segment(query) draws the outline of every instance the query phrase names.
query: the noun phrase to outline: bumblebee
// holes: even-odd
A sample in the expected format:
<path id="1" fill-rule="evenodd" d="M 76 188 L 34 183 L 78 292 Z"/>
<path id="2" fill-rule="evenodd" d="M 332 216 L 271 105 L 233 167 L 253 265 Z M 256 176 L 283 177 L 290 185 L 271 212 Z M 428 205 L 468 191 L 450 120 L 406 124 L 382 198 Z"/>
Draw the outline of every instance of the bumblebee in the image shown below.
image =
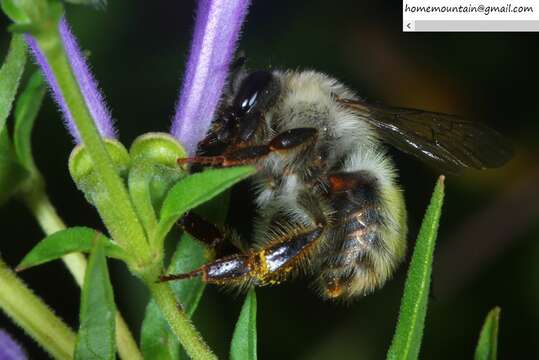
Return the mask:
<path id="1" fill-rule="evenodd" d="M 385 148 L 385 143 L 424 160 L 446 173 L 455 173 L 465 168 L 482 169 L 500 167 L 512 157 L 512 146 L 503 136 L 481 123 L 466 121 L 452 115 L 411 109 L 386 107 L 367 103 L 336 79 L 316 71 L 265 71 L 239 72 L 235 76 L 206 137 L 200 144 L 194 157 L 177 160 L 181 165 L 223 167 L 252 164 L 259 168 L 254 178 L 258 216 L 253 246 L 230 256 L 225 256 L 184 274 L 162 275 L 161 281 L 199 277 L 206 283 L 237 286 L 260 286 L 276 284 L 298 273 L 310 274 L 322 298 L 329 299 L 348 299 L 367 294 L 380 287 L 390 278 L 405 256 L 407 230 L 406 213 L 402 190 L 397 183 L 397 171 Z M 185 231 L 206 242 L 225 241 L 227 236 L 195 214 L 189 214 L 182 220 Z"/>

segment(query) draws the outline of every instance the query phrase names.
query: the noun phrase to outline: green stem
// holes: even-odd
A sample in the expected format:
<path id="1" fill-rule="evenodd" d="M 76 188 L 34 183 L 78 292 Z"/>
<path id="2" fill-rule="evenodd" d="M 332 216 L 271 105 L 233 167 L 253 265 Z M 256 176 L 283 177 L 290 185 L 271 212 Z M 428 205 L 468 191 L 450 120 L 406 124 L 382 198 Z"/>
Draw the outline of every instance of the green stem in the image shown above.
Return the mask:
<path id="1" fill-rule="evenodd" d="M 130 360 L 143 360 L 143 356 L 139 349 L 137 344 L 132 335 L 127 324 L 118 310 L 116 316 L 116 335 L 117 349 L 121 359 Z"/>
<path id="2" fill-rule="evenodd" d="M 75 333 L 59 318 L 52 312 L 50 308 L 25 285 L 9 268 L 1 259 L 0 261 L 0 306 L 10 318 L 22 328 L 52 356 L 57 359 L 72 359 L 73 352 L 75 347 Z"/>
<path id="3" fill-rule="evenodd" d="M 84 145 L 91 159 L 102 186 L 102 191 L 108 196 L 110 207 L 101 210 L 113 238 L 137 258 L 138 264 L 130 264 L 136 267 L 143 267 L 152 261 L 149 245 L 146 240 L 144 232 L 133 207 L 123 182 L 117 172 L 83 98 L 76 79 L 73 74 L 66 54 L 62 44 L 57 26 L 50 26 L 35 35 L 36 41 L 47 60 L 54 75 L 63 97 L 71 113 Z"/>
<path id="4" fill-rule="evenodd" d="M 45 234 L 49 235 L 66 228 L 66 226 L 62 220 L 58 215 L 50 200 L 43 189 L 42 181 L 30 181 L 28 186 L 26 186 L 21 195 L 23 201 L 33 214 Z M 79 286 L 82 287 L 86 268 L 86 260 L 83 254 L 79 253 L 72 253 L 61 258 Z"/>
<path id="5" fill-rule="evenodd" d="M 24 202 L 33 214 L 45 234 L 49 235 L 66 228 L 65 224 L 56 211 L 43 189 L 43 184 L 41 180 L 31 181 L 31 186 L 27 186 L 21 194 Z M 120 312 L 118 311 L 116 317 L 116 338 L 118 347 L 118 351 L 122 359 L 142 359 L 142 355 L 139 350 L 135 341 L 127 325 Z M 64 263 L 74 278 L 78 285 L 82 288 L 87 265 L 87 261 L 83 254 L 79 253 L 73 253 L 61 257 Z"/>
<path id="6" fill-rule="evenodd" d="M 155 283 L 155 277 L 146 282 L 150 290 L 151 294 L 171 328 L 190 357 L 195 360 L 216 360 L 216 356 L 205 343 L 200 335 L 188 317 L 177 302 L 172 291 L 168 285 L 164 283 Z"/>

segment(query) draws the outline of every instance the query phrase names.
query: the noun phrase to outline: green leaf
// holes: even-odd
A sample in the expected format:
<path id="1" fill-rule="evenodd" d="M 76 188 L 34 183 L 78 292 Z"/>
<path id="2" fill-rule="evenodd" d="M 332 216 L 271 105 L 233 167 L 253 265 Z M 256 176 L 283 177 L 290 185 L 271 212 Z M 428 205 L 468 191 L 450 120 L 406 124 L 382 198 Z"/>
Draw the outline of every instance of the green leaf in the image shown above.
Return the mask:
<path id="1" fill-rule="evenodd" d="M 387 355 L 387 359 L 396 360 L 408 360 L 417 359 L 419 354 L 427 308 L 431 277 L 433 255 L 444 195 L 444 178 L 442 175 L 438 180 L 428 208 L 422 223 L 410 264 L 401 303 L 399 318 L 393 339 Z"/>
<path id="2" fill-rule="evenodd" d="M 7 126 L 5 126 L 6 120 L 11 111 L 12 105 L 16 95 L 20 79 L 24 70 L 26 59 L 26 45 L 22 35 L 14 35 L 11 42 L 9 51 L 5 61 L 0 70 L 0 204 L 2 204 L 14 194 L 15 194 L 22 182 L 27 179 L 30 174 L 21 163 L 9 138 Z"/>
<path id="3" fill-rule="evenodd" d="M 228 188 L 251 175 L 255 172 L 255 167 L 244 166 L 219 169 L 212 169 L 191 175 L 179 181 L 168 193 L 162 205 L 158 227 L 157 239 L 163 239 L 170 230 L 173 224 L 186 212 L 211 199 Z"/>
<path id="4" fill-rule="evenodd" d="M 30 173 L 19 163 L 15 151 L 7 133 L 7 126 L 2 130 L 0 130 L 0 205 L 7 201 L 12 195 L 16 193 L 23 181 L 27 179 Z"/>
<path id="5" fill-rule="evenodd" d="M 498 307 L 494 307 L 489 313 L 486 318 L 481 331 L 478 343 L 476 348 L 474 360 L 497 360 L 497 348 L 499 325 L 500 311 L 502 310 Z"/>
<path id="6" fill-rule="evenodd" d="M 31 135 L 34 123 L 43 100 L 46 90 L 41 74 L 36 71 L 31 77 L 22 93 L 17 100 L 15 108 L 15 125 L 13 138 L 16 153 L 19 160 L 24 166 L 28 170 L 32 172 L 38 172 L 33 159 L 31 143 Z"/>
<path id="7" fill-rule="evenodd" d="M 257 343 L 256 320 L 256 309 L 257 307 L 255 291 L 253 287 L 249 292 L 242 307 L 240 315 L 236 324 L 231 344 L 230 355 L 231 360 L 257 360 Z"/>
<path id="8" fill-rule="evenodd" d="M 115 334 L 115 321 L 116 309 L 114 301 L 113 290 L 111 285 L 106 262 L 104 242 L 101 237 L 96 237 L 90 256 L 84 282 L 81 298 L 79 330 L 76 341 L 74 359 L 114 359 L 116 351 Z"/>
<path id="9" fill-rule="evenodd" d="M 26 44 L 24 40 L 23 35 L 15 34 L 12 39 L 7 57 L 4 63 L 0 69 L 0 132 L 4 128 L 5 122 L 11 111 L 12 105 L 16 95 L 20 79 L 22 75 L 26 61 Z"/>
<path id="10" fill-rule="evenodd" d="M 61 230 L 46 237 L 41 241 L 26 255 L 18 266 L 16 270 L 19 271 L 53 260 L 57 259 L 69 253 L 76 252 L 90 252 L 96 241 L 102 242 L 107 256 L 125 260 L 128 256 L 123 249 L 107 237 L 96 230 L 85 227 L 74 227 Z"/>

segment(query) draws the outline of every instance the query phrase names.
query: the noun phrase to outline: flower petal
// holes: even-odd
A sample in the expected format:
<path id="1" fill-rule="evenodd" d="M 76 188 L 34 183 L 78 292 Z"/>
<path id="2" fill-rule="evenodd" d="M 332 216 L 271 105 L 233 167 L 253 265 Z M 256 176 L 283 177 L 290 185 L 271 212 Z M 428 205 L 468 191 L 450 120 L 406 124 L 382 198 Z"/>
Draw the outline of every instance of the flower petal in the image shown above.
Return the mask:
<path id="1" fill-rule="evenodd" d="M 5 360 L 20 360 L 27 359 L 27 355 L 18 343 L 4 330 L 0 329 L 0 359 Z"/>
<path id="2" fill-rule="evenodd" d="M 208 130 L 221 96 L 242 24 L 251 0 L 199 0 L 195 29 L 190 55 L 187 65 L 182 88 L 171 130 L 172 135 L 179 139 L 190 154 L 195 152 L 197 143 L 202 139 Z"/>
<path id="3" fill-rule="evenodd" d="M 101 135 L 105 138 L 116 138 L 116 132 L 111 117 L 110 113 L 107 108 L 102 95 L 99 90 L 97 83 L 91 73 L 83 55 L 82 54 L 74 36 L 71 32 L 67 22 L 64 17 L 60 22 L 59 28 L 61 37 L 73 71 L 76 77 L 89 110 L 98 128 Z"/>
<path id="4" fill-rule="evenodd" d="M 107 138 L 116 138 L 116 134 L 110 114 L 106 107 L 101 94 L 76 41 L 68 26 L 67 22 L 64 17 L 59 24 L 59 31 L 61 39 L 74 75 L 79 85 L 89 111 L 102 137 Z M 75 124 L 73 118 L 50 66 L 34 37 L 26 33 L 25 38 L 30 49 L 34 56 L 37 63 L 40 67 L 45 78 L 51 90 L 54 99 L 58 104 L 63 114 L 65 125 L 77 144 L 81 142 L 80 136 Z"/>

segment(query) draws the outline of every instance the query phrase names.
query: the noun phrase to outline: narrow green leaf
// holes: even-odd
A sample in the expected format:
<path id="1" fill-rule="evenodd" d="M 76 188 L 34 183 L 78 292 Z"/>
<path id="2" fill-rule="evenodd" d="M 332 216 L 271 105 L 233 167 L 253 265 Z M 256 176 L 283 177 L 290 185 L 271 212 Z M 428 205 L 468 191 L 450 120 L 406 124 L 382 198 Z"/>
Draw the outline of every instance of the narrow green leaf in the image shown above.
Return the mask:
<path id="1" fill-rule="evenodd" d="M 26 61 L 26 44 L 22 34 L 15 34 L 12 39 L 6 60 L 0 69 L 0 132 L 4 127 L 6 120 L 10 113 L 12 106 L 24 68 Z"/>
<path id="2" fill-rule="evenodd" d="M 203 172 L 194 174 L 187 177 L 178 182 L 168 193 L 165 199 L 162 207 L 160 216 L 162 221 L 166 221 L 167 219 L 179 217 L 189 210 L 207 201 L 236 183 L 253 174 L 255 170 L 253 167 L 231 167 L 233 168 L 213 169 L 207 170 Z"/>
<path id="3" fill-rule="evenodd" d="M 13 138 L 16 153 L 19 160 L 25 167 L 28 171 L 37 172 L 33 159 L 31 143 L 31 135 L 34 123 L 43 100 L 46 90 L 41 74 L 36 71 L 31 77 L 26 86 L 18 98 L 15 107 L 15 125 Z"/>
<path id="4" fill-rule="evenodd" d="M 162 205 L 158 227 L 158 238 L 162 238 L 167 234 L 174 223 L 187 211 L 211 199 L 236 183 L 255 173 L 255 168 L 249 166 L 218 169 L 212 169 L 191 175 L 179 181 L 168 193 Z"/>
<path id="5" fill-rule="evenodd" d="M 35 246 L 23 259 L 15 270 L 19 271 L 57 259 L 69 253 L 76 252 L 90 252 L 96 240 L 102 241 L 107 256 L 120 259 L 127 259 L 127 255 L 124 250 L 111 240 L 96 230 L 85 227 L 73 227 L 67 229 L 61 230 L 46 237 Z"/>
<path id="6" fill-rule="evenodd" d="M 497 360 L 497 348 L 499 325 L 500 311 L 502 310 L 498 307 L 494 307 L 489 313 L 486 318 L 481 331 L 478 343 L 476 348 L 474 360 Z"/>
<path id="7" fill-rule="evenodd" d="M 231 344 L 230 355 L 230 360 L 257 360 L 257 342 L 256 319 L 256 310 L 257 306 L 256 299 L 256 295 L 254 289 L 251 289 L 248 294 L 242 307 L 240 315 L 236 324 Z"/>
<path id="8" fill-rule="evenodd" d="M 168 324 L 153 301 L 149 301 L 141 331 L 141 347 L 144 357 L 150 359 L 171 359 L 188 358 Z M 183 233 L 170 262 L 167 273 L 181 273 L 190 271 L 214 259 L 213 251 L 201 242 L 194 239 L 187 233 Z M 204 292 L 205 285 L 199 277 L 170 283 L 171 288 L 186 314 L 192 317 Z M 227 213 L 229 194 L 226 192 L 197 208 L 197 212 L 213 223 L 218 224 L 224 223 Z"/>
<path id="9" fill-rule="evenodd" d="M 113 290 L 111 285 L 106 262 L 104 242 L 101 237 L 97 237 L 91 252 L 85 277 L 81 298 L 79 331 L 77 336 L 74 359 L 114 359 L 116 351 L 115 334 L 115 321 L 116 309 L 114 301 Z"/>
<path id="10" fill-rule="evenodd" d="M 394 360 L 410 360 L 417 359 L 419 354 L 427 308 L 431 277 L 433 255 L 444 195 L 444 178 L 442 175 L 438 180 L 428 208 L 422 223 L 410 264 L 401 304 L 399 317 L 395 333 L 387 355 L 387 359 Z"/>
<path id="11" fill-rule="evenodd" d="M 23 181 L 30 175 L 22 165 L 18 159 L 12 143 L 11 144 L 5 123 L 11 111 L 12 105 L 16 95 L 20 79 L 24 70 L 26 59 L 26 45 L 22 35 L 13 35 L 8 54 L 4 63 L 0 69 L 0 205 L 9 199 L 16 192 Z"/>
<path id="12" fill-rule="evenodd" d="M 7 201 L 19 188 L 23 181 L 27 179 L 30 173 L 19 163 L 15 151 L 7 133 L 7 127 L 4 127 L 4 129 L 0 131 L 0 205 Z"/>

